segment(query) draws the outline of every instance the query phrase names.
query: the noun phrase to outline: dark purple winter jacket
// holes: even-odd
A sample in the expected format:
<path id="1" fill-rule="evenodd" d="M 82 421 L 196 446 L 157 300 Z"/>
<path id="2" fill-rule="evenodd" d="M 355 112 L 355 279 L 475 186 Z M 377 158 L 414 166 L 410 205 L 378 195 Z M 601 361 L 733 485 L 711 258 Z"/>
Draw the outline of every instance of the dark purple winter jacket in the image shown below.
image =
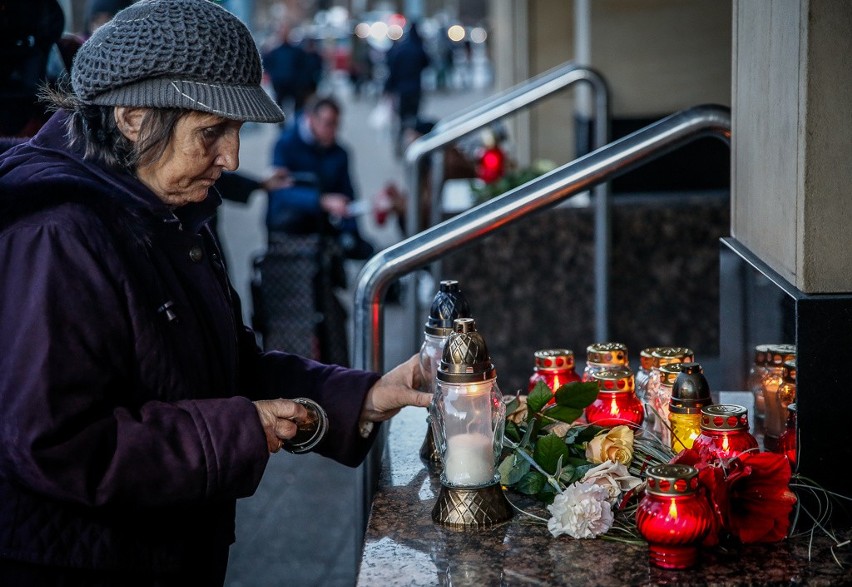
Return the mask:
<path id="1" fill-rule="evenodd" d="M 219 201 L 217 195 L 173 212 L 135 178 L 89 163 L 64 145 L 64 114 L 56 114 L 35 138 L 0 156 L 0 558 L 69 567 L 167 572 L 210 563 L 211 553 L 225 553 L 234 536 L 235 499 L 253 494 L 269 459 L 265 437 L 251 399 L 300 396 L 314 398 L 328 411 L 331 432 L 316 451 L 353 467 L 362 460 L 373 440 L 362 440 L 356 429 L 362 401 L 379 375 L 324 365 L 281 352 L 260 353 L 252 333 L 242 324 L 239 300 L 230 286 L 217 243 L 206 223 Z"/>

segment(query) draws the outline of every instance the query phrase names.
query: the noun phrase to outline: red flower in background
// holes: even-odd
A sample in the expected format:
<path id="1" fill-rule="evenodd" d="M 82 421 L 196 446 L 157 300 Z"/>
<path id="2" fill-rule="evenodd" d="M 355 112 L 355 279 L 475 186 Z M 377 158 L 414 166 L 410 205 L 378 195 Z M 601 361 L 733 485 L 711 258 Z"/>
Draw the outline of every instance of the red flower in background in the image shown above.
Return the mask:
<path id="1" fill-rule="evenodd" d="M 710 546 L 717 544 L 723 532 L 729 533 L 743 543 L 780 541 L 785 538 L 789 527 L 791 510 L 796 501 L 796 496 L 789 488 L 791 473 L 789 462 L 783 455 L 772 453 L 744 453 L 730 460 L 702 461 L 696 450 L 688 449 L 678 454 L 671 462 L 694 466 L 699 472 L 699 484 L 704 490 L 714 512 L 714 527 L 703 544 Z"/>

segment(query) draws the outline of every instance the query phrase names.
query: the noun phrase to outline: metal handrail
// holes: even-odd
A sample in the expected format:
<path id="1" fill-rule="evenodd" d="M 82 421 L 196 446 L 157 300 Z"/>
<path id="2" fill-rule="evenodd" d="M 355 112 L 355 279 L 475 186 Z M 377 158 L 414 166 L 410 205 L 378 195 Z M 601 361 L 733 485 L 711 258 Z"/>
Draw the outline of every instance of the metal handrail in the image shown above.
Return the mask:
<path id="1" fill-rule="evenodd" d="M 534 212 L 554 205 L 574 195 L 640 166 L 698 138 L 710 135 L 730 142 L 731 130 L 730 109 L 722 106 L 704 105 L 679 112 L 594 151 L 502 195 L 385 249 L 370 259 L 361 270 L 355 292 L 354 321 L 354 363 L 356 367 L 381 372 L 383 368 L 383 295 L 393 280 L 444 255 L 476 242 Z"/>
<path id="2" fill-rule="evenodd" d="M 421 177 L 421 161 L 426 155 L 434 154 L 432 188 L 429 195 L 430 227 L 440 222 L 439 193 L 443 181 L 442 170 L 443 166 L 438 150 L 471 133 L 507 116 L 530 107 L 541 100 L 580 82 L 590 84 L 594 100 L 592 149 L 598 149 L 609 141 L 608 89 L 604 80 L 595 70 L 568 62 L 556 67 L 438 122 L 432 131 L 414 141 L 405 152 L 408 179 L 407 232 L 412 235 L 419 232 L 421 223 L 419 202 Z M 595 302 L 596 336 L 602 340 L 608 338 L 608 305 L 606 293 L 608 289 L 609 227 L 608 189 L 605 183 L 595 187 Z M 414 303 L 410 304 L 411 315 L 409 319 L 417 325 L 417 299 L 414 295 Z"/>

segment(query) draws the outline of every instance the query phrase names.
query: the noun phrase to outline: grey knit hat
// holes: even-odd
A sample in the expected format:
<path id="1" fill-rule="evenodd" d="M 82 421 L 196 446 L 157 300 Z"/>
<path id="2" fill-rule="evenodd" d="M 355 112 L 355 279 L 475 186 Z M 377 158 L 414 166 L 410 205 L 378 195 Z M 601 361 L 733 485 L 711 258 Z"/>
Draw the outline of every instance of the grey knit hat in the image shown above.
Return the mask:
<path id="1" fill-rule="evenodd" d="M 76 54 L 71 75 L 73 90 L 83 102 L 100 105 L 181 108 L 213 113 L 229 119 L 262 122 L 282 122 L 284 113 L 261 87 L 262 68 L 259 53 L 250 32 L 233 14 L 208 0 L 142 0 L 121 11 L 108 23 L 98 29 Z"/>

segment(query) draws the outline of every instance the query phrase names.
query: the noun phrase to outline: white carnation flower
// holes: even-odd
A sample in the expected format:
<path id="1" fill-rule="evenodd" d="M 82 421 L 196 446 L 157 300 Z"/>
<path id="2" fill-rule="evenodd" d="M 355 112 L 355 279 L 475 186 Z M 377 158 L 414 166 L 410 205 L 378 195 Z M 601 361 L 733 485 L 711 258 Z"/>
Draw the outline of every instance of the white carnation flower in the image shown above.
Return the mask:
<path id="1" fill-rule="evenodd" d="M 548 529 L 554 537 L 565 534 L 577 539 L 588 538 L 593 538 L 608 531 L 613 524 L 613 516 L 608 498 L 609 494 L 606 488 L 594 483 L 588 483 L 578 482 L 573 484 L 561 493 L 555 497 L 553 504 L 546 507 L 553 516 L 548 522 Z"/>

